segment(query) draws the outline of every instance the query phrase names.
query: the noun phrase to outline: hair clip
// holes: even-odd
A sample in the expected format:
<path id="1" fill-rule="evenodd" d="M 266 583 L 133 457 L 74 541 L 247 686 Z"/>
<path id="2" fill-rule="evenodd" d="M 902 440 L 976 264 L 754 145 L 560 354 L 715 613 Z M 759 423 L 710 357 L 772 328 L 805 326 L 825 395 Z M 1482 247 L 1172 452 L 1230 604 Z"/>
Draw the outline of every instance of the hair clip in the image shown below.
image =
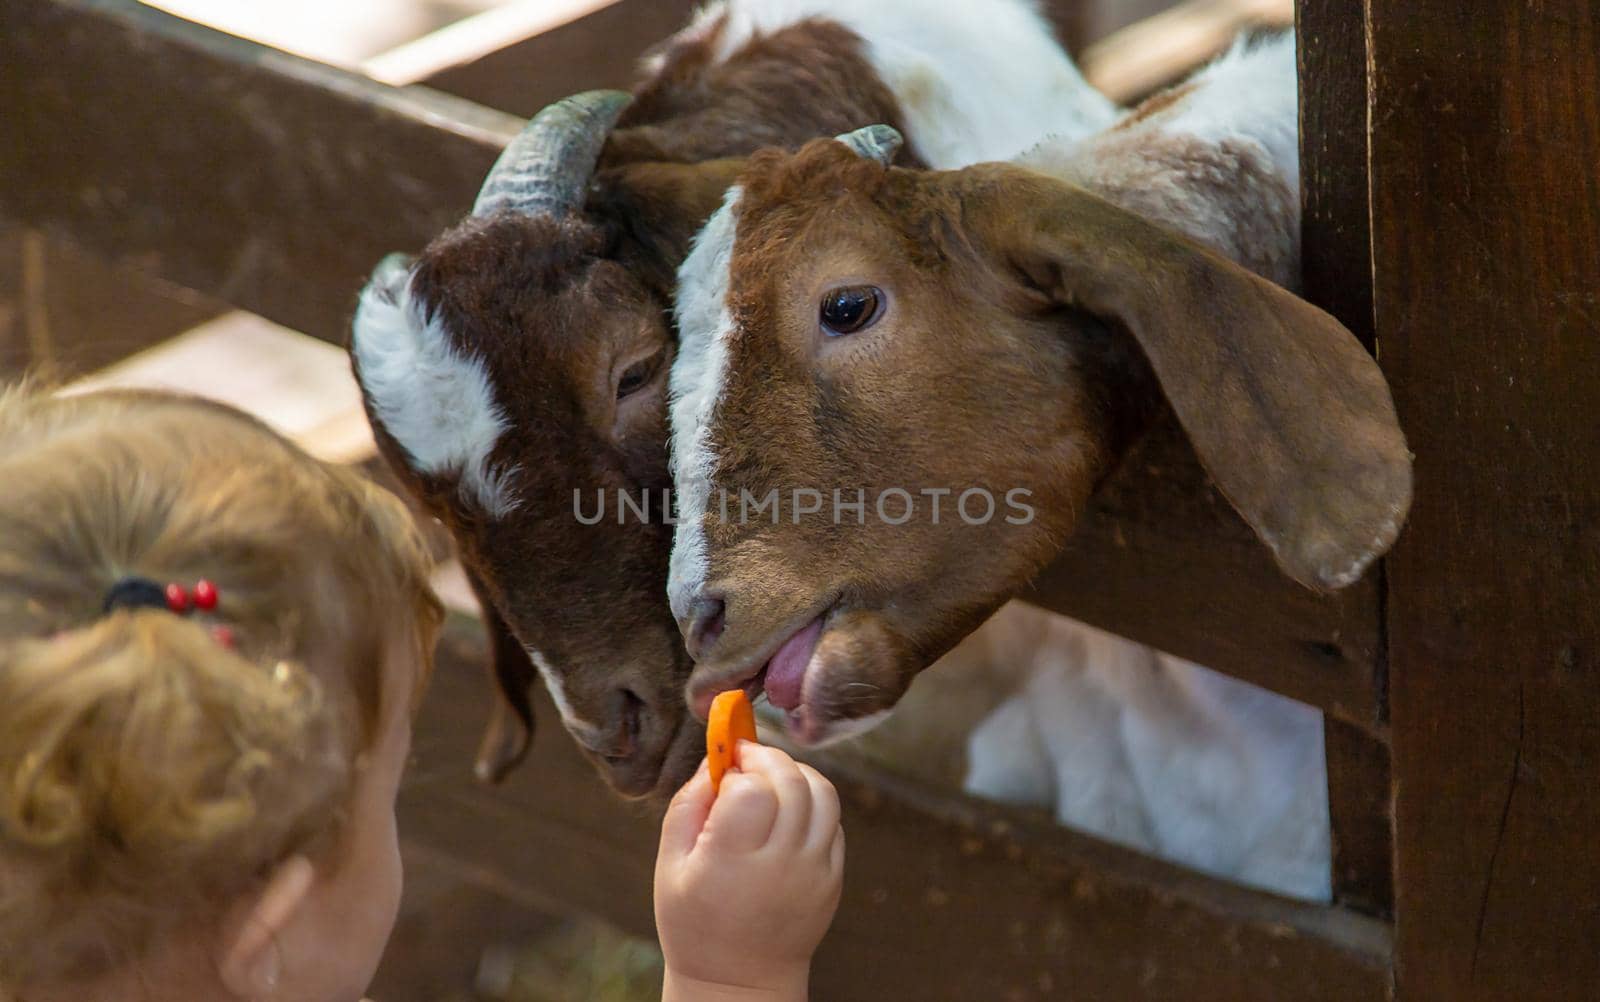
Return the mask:
<path id="1" fill-rule="evenodd" d="M 102 613 L 107 614 L 119 608 L 145 608 L 172 609 L 171 586 L 165 588 L 146 578 L 131 576 L 120 579 L 107 591 L 102 604 Z"/>
<path id="2" fill-rule="evenodd" d="M 209 579 L 200 579 L 195 585 L 192 592 L 192 596 L 195 607 L 203 611 L 210 611 L 216 608 L 219 597 L 218 589 Z"/>
<path id="3" fill-rule="evenodd" d="M 210 612 L 217 607 L 220 595 L 219 590 L 209 579 L 200 579 L 191 590 L 175 582 L 163 586 L 147 578 L 129 575 L 119 580 L 108 590 L 102 605 L 102 614 L 108 614 L 118 609 L 134 609 L 145 608 L 164 609 L 180 616 L 186 616 L 195 610 Z M 231 627 L 219 624 L 211 627 L 211 635 L 220 646 L 230 650 L 235 648 L 235 636 Z"/>

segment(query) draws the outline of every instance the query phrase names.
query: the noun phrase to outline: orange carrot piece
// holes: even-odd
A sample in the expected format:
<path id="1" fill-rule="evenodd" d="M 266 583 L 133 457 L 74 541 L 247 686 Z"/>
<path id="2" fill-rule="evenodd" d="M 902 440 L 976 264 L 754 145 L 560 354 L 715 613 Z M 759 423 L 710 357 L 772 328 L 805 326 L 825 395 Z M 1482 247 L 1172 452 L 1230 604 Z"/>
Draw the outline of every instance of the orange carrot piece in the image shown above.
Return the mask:
<path id="1" fill-rule="evenodd" d="M 729 769 L 737 767 L 737 744 L 740 739 L 756 742 L 757 736 L 752 706 L 744 691 L 739 688 L 722 692 L 715 697 L 709 712 L 707 728 L 707 756 L 714 792 L 719 791 L 723 776 Z"/>

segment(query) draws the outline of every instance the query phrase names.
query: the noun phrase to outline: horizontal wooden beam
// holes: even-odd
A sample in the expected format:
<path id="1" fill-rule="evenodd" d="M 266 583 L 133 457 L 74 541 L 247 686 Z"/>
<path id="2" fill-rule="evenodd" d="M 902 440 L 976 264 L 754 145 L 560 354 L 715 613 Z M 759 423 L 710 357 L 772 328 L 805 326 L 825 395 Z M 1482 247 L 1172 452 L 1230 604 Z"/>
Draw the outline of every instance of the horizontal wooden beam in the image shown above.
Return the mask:
<path id="1" fill-rule="evenodd" d="M 425 89 L 398 89 L 214 31 L 128 0 L 7 0 L 0 9 L 0 211 L 147 274 L 197 290 L 320 338 L 343 343 L 356 293 L 373 264 L 388 251 L 417 248 L 465 212 L 483 174 L 520 123 L 516 118 Z"/>
<path id="2" fill-rule="evenodd" d="M 430 72 L 424 81 L 431 87 L 505 111 L 529 117 L 548 104 L 570 94 L 589 89 L 630 87 L 636 79 L 639 59 L 645 51 L 685 25 L 697 4 L 694 0 L 615 0 L 584 16 L 542 32 L 507 41 L 506 45 Z"/>
<path id="3" fill-rule="evenodd" d="M 508 0 L 456 21 L 361 61 L 361 72 L 383 83 L 402 85 L 425 81 L 430 76 L 528 42 L 532 39 L 557 35 L 562 27 L 594 15 L 599 11 L 631 0 Z"/>
<path id="4" fill-rule="evenodd" d="M 999 1000 L 1172 998 L 1359 1002 L 1387 997 L 1388 926 L 1340 909 L 1302 904 L 1228 885 L 1062 829 L 1029 813 L 925 788 L 865 768 L 816 759 L 840 786 L 849 848 L 844 903 L 815 965 L 815 996 L 832 1000 Z M 541 727 L 529 760 L 503 787 L 485 788 L 470 779 L 476 732 L 489 700 L 481 679 L 482 637 L 474 621 L 453 616 L 414 740 L 414 762 L 401 799 L 401 827 L 413 852 L 506 900 L 532 907 L 596 915 L 638 936 L 654 936 L 650 895 L 657 817 L 651 809 L 614 799 L 558 726 Z M 540 692 L 542 721 L 557 719 Z"/>
<path id="5" fill-rule="evenodd" d="M 1117 102 L 1130 103 L 1182 78 L 1198 66 L 1225 51 L 1244 32 L 1254 29 L 1278 29 L 1290 27 L 1296 18 L 1294 0 L 1187 0 L 1123 27 L 1088 46 L 1080 58 L 1087 80 Z"/>
<path id="6" fill-rule="evenodd" d="M 567 0 L 555 5 L 546 0 L 520 0 L 444 29 L 368 61 L 365 68 L 377 79 L 398 83 L 421 81 L 436 89 L 525 117 L 567 94 L 593 88 L 628 87 L 636 80 L 641 55 L 686 25 L 699 0 Z M 1040 6 L 1064 45 L 1074 52 L 1083 44 L 1083 0 L 1047 0 Z M 564 17 L 569 10 L 587 9 L 581 18 Z"/>
<path id="7" fill-rule="evenodd" d="M 373 263 L 390 250 L 414 251 L 464 212 L 484 171 L 520 123 L 516 118 L 421 87 L 398 89 L 200 27 L 127 0 L 9 0 L 0 10 L 0 69 L 8 104 L 0 119 L 0 211 L 78 242 L 114 259 L 335 343 L 343 343 L 355 296 Z M 1318 597 L 1283 578 L 1258 542 L 1210 487 L 1182 438 L 1169 428 L 1153 436 L 1100 495 L 1060 562 L 1043 576 L 1031 600 L 1316 705 L 1364 727 L 1376 729 L 1377 601 L 1364 583 L 1334 597 Z M 572 86 L 530 64 L 528 88 Z"/>
<path id="8" fill-rule="evenodd" d="M 1334 595 L 1319 595 L 1299 586 L 1279 572 L 1267 550 L 1210 483 L 1175 423 L 1167 420 L 1146 437 L 1098 492 L 1062 554 L 1023 598 L 1314 705 L 1379 735 L 1377 598 L 1374 583 L 1364 580 Z"/>
<path id="9" fill-rule="evenodd" d="M 27 372 L 51 380 L 66 380 L 132 354 L 218 315 L 226 308 L 186 289 L 132 275 L 64 241 L 48 239 L 40 232 L 0 222 L 0 380 L 14 379 Z"/>

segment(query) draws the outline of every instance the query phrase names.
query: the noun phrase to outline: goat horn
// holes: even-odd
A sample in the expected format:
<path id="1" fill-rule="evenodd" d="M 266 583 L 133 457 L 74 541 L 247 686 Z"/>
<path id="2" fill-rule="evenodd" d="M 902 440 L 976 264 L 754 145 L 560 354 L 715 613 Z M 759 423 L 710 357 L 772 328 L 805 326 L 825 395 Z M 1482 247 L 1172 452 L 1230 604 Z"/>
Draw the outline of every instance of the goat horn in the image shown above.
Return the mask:
<path id="1" fill-rule="evenodd" d="M 632 97 L 624 91 L 598 90 L 573 95 L 541 110 L 507 146 L 485 178 L 472 210 L 475 217 L 503 211 L 540 216 L 564 216 L 580 208 L 608 132 Z"/>
<path id="2" fill-rule="evenodd" d="M 902 135 L 893 127 L 881 123 L 861 128 L 835 138 L 859 156 L 876 160 L 886 166 L 891 162 L 904 143 Z"/>

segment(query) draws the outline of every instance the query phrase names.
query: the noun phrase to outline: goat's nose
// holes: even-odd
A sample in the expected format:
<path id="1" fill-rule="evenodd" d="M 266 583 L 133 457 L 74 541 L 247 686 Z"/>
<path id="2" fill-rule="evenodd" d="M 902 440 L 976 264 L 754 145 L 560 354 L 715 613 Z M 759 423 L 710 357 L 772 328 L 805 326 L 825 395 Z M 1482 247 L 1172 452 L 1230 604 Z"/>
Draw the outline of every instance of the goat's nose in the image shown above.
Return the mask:
<path id="1" fill-rule="evenodd" d="M 694 598 L 690 607 L 687 627 L 684 634 L 686 647 L 691 657 L 698 661 L 706 655 L 723 631 L 725 616 L 725 602 L 720 595 L 702 593 Z"/>

